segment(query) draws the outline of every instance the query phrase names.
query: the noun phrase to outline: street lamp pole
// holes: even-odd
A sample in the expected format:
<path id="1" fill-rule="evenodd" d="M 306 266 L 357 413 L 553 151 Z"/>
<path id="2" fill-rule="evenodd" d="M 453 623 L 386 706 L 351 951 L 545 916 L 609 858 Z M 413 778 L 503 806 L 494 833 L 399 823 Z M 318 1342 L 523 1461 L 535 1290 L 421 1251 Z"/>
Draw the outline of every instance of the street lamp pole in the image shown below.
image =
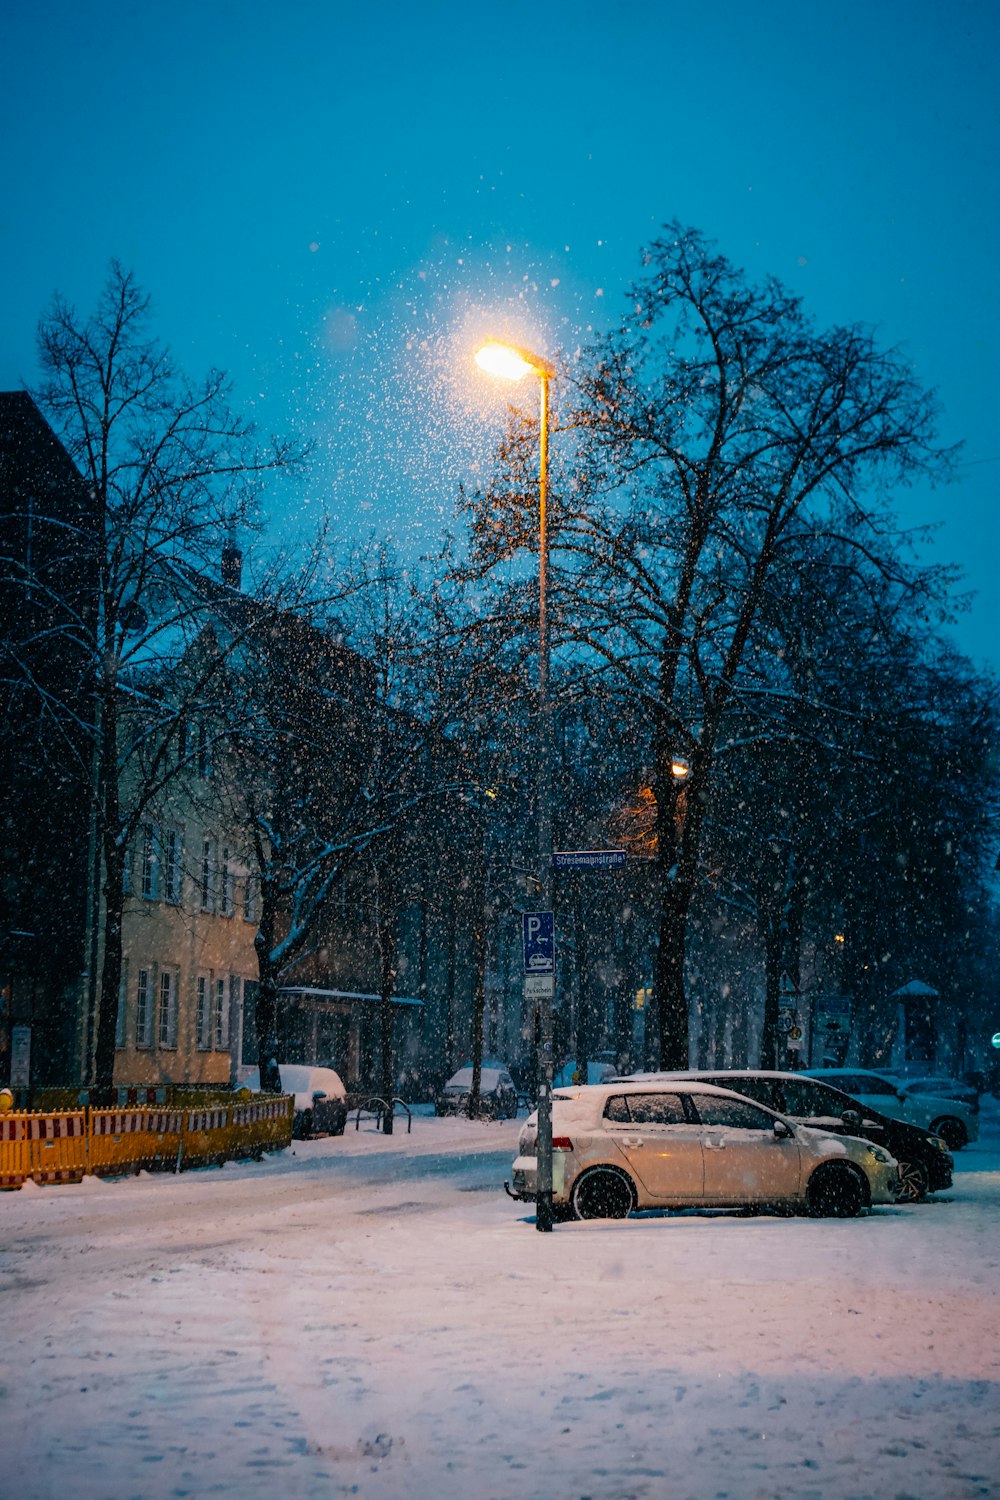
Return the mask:
<path id="1" fill-rule="evenodd" d="M 548 552 L 548 458 L 549 386 L 555 369 L 546 361 L 524 349 L 491 339 L 476 354 L 477 361 L 488 373 L 516 381 L 531 373 L 538 377 L 540 388 L 539 455 L 539 561 L 537 729 L 536 738 L 536 808 L 538 884 L 543 910 L 552 910 L 552 880 L 551 711 L 549 687 Z M 539 997 L 539 1022 L 540 1038 L 536 1153 L 536 1230 L 550 1233 L 553 1227 L 552 1089 L 553 1069 L 553 993 Z"/>

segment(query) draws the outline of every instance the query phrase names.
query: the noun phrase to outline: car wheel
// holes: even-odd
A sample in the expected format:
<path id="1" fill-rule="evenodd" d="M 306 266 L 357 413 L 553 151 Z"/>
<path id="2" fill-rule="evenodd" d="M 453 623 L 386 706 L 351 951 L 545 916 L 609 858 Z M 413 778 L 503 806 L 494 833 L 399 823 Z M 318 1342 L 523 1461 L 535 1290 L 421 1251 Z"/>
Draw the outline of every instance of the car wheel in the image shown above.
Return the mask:
<path id="1" fill-rule="evenodd" d="M 938 1135 L 952 1151 L 961 1150 L 968 1142 L 968 1132 L 962 1121 L 954 1117 L 943 1117 L 931 1124 L 929 1128 L 931 1133 Z"/>
<path id="2" fill-rule="evenodd" d="M 856 1217 L 868 1204 L 868 1193 L 865 1185 L 857 1172 L 852 1168 L 832 1163 L 827 1163 L 817 1168 L 809 1180 L 807 1188 L 807 1204 L 810 1215 L 814 1217 Z"/>
<path id="3" fill-rule="evenodd" d="M 897 1201 L 901 1203 L 911 1203 L 923 1200 L 929 1191 L 929 1174 L 926 1167 L 921 1162 L 900 1159 L 898 1163 L 899 1169 L 899 1191 Z"/>
<path id="4" fill-rule="evenodd" d="M 612 1168 L 592 1168 L 581 1175 L 574 1185 L 571 1196 L 572 1209 L 577 1219 L 626 1218 L 636 1206 L 636 1198 L 632 1182 L 624 1173 Z"/>

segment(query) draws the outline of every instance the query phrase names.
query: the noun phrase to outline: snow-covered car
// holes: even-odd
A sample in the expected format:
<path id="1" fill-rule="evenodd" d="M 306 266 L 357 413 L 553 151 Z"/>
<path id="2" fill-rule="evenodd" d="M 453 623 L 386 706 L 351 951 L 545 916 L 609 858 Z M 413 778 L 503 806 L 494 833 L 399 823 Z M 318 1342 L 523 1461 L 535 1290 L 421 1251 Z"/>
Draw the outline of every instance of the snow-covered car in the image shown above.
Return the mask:
<path id="1" fill-rule="evenodd" d="M 931 1095 L 941 1099 L 959 1100 L 967 1105 L 973 1113 L 978 1114 L 981 1090 L 974 1084 L 962 1079 L 956 1079 L 943 1076 L 929 1076 L 927 1077 L 905 1077 L 900 1079 L 899 1086 L 902 1091 L 909 1094 Z"/>
<path id="2" fill-rule="evenodd" d="M 552 1095 L 553 1205 L 558 1215 L 581 1219 L 626 1217 L 635 1209 L 659 1208 L 788 1206 L 820 1216 L 851 1217 L 874 1205 L 895 1203 L 898 1191 L 898 1164 L 885 1148 L 854 1137 L 840 1136 L 796 1125 L 737 1093 L 700 1083 L 639 1081 L 575 1087 Z M 507 1193 L 526 1202 L 536 1200 L 537 1112 L 524 1125 Z"/>
<path id="3" fill-rule="evenodd" d="M 516 1118 L 518 1111 L 518 1096 L 516 1087 L 507 1068 L 499 1064 L 483 1063 L 480 1076 L 480 1115 L 495 1119 Z M 435 1098 L 435 1114 L 440 1115 L 467 1113 L 473 1082 L 473 1066 L 469 1063 L 460 1068 L 446 1083 Z"/>
<path id="4" fill-rule="evenodd" d="M 806 1069 L 807 1075 L 823 1080 L 851 1096 L 866 1107 L 878 1110 L 886 1115 L 915 1124 L 942 1138 L 951 1151 L 956 1151 L 977 1138 L 979 1133 L 977 1113 L 962 1101 L 912 1091 L 898 1079 L 879 1071 L 857 1068 L 828 1068 Z"/>
<path id="5" fill-rule="evenodd" d="M 864 1137 L 886 1148 L 898 1162 L 900 1183 L 899 1202 L 918 1202 L 929 1193 L 952 1187 L 954 1158 L 941 1138 L 912 1123 L 882 1114 L 821 1080 L 798 1073 L 769 1070 L 734 1069 L 730 1070 L 686 1070 L 674 1073 L 641 1074 L 632 1076 L 666 1081 L 681 1078 L 729 1089 L 752 1099 L 796 1124 L 834 1133 Z"/>
<path id="6" fill-rule="evenodd" d="M 333 1069 L 300 1064 L 281 1063 L 279 1067 L 282 1090 L 294 1095 L 293 1137 L 301 1139 L 320 1134 L 343 1135 L 347 1117 L 346 1090 L 338 1073 Z M 260 1070 L 255 1068 L 239 1086 L 255 1093 L 260 1093 Z"/>

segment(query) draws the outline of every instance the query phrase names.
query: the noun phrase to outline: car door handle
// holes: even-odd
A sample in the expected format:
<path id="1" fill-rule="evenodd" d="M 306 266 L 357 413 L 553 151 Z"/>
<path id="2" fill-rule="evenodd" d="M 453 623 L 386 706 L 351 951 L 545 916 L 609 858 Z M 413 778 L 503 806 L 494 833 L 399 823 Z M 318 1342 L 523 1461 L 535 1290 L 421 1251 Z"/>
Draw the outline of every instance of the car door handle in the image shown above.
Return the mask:
<path id="1" fill-rule="evenodd" d="M 720 1150 L 725 1149 L 725 1141 L 721 1140 L 703 1139 L 703 1148 L 713 1150 Z"/>
<path id="2" fill-rule="evenodd" d="M 644 1139 L 640 1137 L 628 1136 L 623 1137 L 623 1144 L 630 1147 L 641 1147 L 644 1143 Z"/>

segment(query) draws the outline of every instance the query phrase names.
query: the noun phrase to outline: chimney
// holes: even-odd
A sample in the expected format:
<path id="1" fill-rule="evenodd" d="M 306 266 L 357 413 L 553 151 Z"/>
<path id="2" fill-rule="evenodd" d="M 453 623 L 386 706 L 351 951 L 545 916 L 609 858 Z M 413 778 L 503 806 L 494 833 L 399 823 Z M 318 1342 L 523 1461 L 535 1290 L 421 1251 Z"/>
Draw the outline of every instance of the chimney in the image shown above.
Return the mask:
<path id="1" fill-rule="evenodd" d="M 221 557 L 221 576 L 223 583 L 237 591 L 241 590 L 242 558 L 242 553 L 237 544 L 235 533 L 230 533 L 223 547 Z"/>

